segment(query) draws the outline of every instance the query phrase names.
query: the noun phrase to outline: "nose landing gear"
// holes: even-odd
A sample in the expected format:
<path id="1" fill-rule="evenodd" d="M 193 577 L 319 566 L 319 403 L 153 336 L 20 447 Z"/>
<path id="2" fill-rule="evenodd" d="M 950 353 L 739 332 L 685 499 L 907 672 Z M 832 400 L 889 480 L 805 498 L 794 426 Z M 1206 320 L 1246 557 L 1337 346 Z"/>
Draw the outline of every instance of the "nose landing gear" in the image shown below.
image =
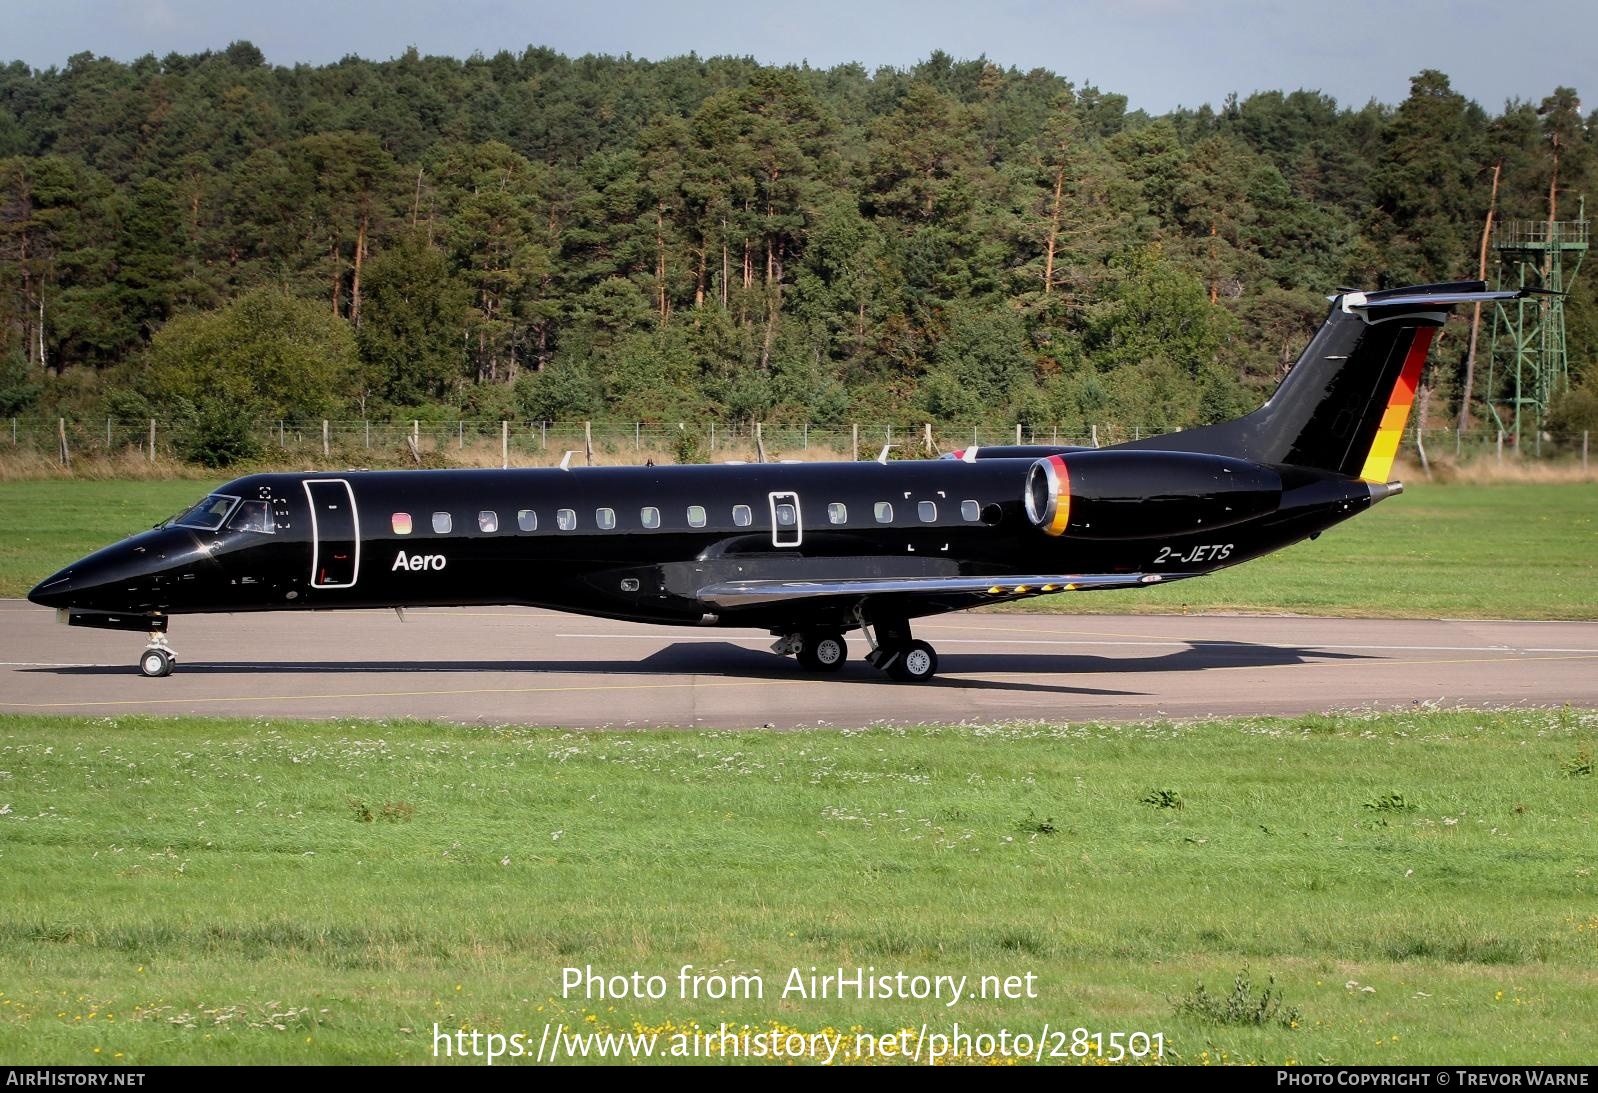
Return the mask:
<path id="1" fill-rule="evenodd" d="M 176 662 L 176 652 L 169 646 L 164 630 L 151 630 L 150 635 L 150 643 L 141 655 L 137 663 L 138 670 L 144 677 L 158 678 L 168 676 L 174 670 Z"/>

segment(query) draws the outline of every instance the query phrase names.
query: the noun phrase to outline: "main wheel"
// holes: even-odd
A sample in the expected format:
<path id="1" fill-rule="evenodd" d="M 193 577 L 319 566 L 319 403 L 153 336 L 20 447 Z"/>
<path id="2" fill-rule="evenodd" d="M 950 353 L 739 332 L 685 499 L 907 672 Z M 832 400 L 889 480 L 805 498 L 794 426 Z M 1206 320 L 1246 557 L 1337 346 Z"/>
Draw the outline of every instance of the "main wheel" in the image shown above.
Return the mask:
<path id="1" fill-rule="evenodd" d="M 821 672 L 836 672 L 847 659 L 847 645 L 842 635 L 834 630 L 802 634 L 800 648 L 797 654 L 798 663 L 808 671 Z"/>
<path id="2" fill-rule="evenodd" d="M 904 646 L 888 668 L 888 675 L 899 682 L 925 682 L 933 678 L 937 671 L 938 662 L 936 653 L 932 646 L 924 641 L 914 640 Z"/>
<path id="3" fill-rule="evenodd" d="M 157 647 L 152 647 L 144 651 L 138 662 L 138 668 L 141 674 L 147 677 L 159 678 L 170 675 L 175 665 L 175 658 L 168 650 Z"/>

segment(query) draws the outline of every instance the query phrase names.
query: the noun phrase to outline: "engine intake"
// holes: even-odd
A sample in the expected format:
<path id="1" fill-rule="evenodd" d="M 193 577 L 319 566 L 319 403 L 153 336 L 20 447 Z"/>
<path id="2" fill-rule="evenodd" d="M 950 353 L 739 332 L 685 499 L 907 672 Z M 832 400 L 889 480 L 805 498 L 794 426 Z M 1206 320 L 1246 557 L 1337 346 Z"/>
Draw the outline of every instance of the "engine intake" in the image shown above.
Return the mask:
<path id="1" fill-rule="evenodd" d="M 1026 512 L 1032 523 L 1047 535 L 1089 539 L 1137 539 L 1183 535 L 1230 526 L 1274 511 L 1280 503 L 1283 486 L 1280 476 L 1270 468 L 1228 456 L 1143 450 L 1095 450 L 1054 455 L 1035 461 L 1028 470 L 1024 494 Z"/>

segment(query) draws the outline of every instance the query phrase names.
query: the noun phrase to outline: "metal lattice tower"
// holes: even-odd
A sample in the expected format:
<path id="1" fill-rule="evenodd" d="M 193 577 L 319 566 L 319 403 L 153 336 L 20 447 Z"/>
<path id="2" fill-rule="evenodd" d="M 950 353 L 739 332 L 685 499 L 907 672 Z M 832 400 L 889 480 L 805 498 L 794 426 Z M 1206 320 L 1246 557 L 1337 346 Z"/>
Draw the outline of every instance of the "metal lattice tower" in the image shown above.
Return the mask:
<path id="1" fill-rule="evenodd" d="M 1499 430 L 1513 437 L 1517 451 L 1523 451 L 1523 432 L 1530 430 L 1534 451 L 1539 453 L 1550 404 L 1569 387 L 1569 369 L 1565 335 L 1564 296 L 1572 286 L 1589 245 L 1589 222 L 1585 219 L 1583 197 L 1576 221 L 1506 221 L 1494 229 L 1492 247 L 1497 257 L 1497 288 L 1504 289 L 1537 288 L 1539 295 L 1495 305 L 1486 390 L 1490 410 Z"/>

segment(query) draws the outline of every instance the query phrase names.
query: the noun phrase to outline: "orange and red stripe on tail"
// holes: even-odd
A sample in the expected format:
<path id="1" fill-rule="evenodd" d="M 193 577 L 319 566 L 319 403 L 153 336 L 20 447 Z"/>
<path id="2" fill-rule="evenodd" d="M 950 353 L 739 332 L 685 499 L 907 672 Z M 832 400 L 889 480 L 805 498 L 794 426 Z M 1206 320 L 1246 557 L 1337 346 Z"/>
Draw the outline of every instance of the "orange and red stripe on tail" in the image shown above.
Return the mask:
<path id="1" fill-rule="evenodd" d="M 1415 396 L 1435 329 L 1429 325 L 1417 328 L 1397 382 L 1394 386 L 1375 437 L 1359 477 L 1367 482 L 1387 482 Z"/>

